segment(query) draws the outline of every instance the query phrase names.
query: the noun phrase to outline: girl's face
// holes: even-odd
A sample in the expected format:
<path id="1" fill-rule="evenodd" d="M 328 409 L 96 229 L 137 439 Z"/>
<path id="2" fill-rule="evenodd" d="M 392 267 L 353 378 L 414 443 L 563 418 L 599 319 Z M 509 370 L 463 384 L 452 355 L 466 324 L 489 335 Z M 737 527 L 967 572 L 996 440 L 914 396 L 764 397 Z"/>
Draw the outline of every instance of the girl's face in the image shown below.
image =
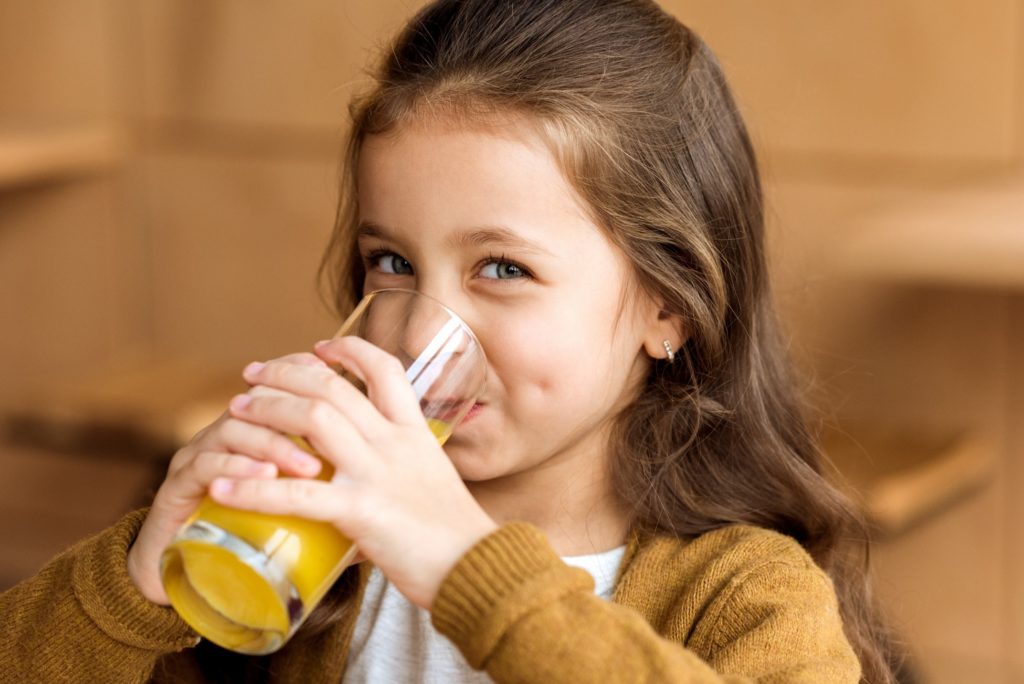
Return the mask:
<path id="1" fill-rule="evenodd" d="M 636 394 L 651 362 L 643 347 L 661 347 L 659 333 L 649 330 L 658 316 L 653 301 L 625 294 L 629 264 L 593 221 L 547 148 L 524 125 L 484 126 L 416 122 L 387 135 L 366 140 L 358 170 L 359 229 L 358 248 L 366 270 L 365 291 L 391 287 L 415 289 L 437 298 L 462 316 L 478 336 L 489 360 L 487 387 L 478 404 L 445 446 L 460 474 L 468 483 L 543 476 L 564 478 L 604 468 L 609 418 Z"/>

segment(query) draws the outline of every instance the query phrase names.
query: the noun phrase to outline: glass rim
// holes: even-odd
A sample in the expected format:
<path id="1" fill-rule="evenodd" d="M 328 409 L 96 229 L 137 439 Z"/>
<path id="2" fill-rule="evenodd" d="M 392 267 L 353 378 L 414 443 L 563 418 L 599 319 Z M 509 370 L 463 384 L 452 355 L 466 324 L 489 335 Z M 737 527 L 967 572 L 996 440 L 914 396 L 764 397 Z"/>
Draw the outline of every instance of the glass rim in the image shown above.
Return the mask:
<path id="1" fill-rule="evenodd" d="M 379 294 L 392 293 L 409 294 L 425 298 L 438 306 L 455 319 L 473 341 L 483 360 L 486 376 L 486 370 L 488 366 L 487 357 L 483 347 L 476 334 L 460 315 L 450 307 L 434 297 L 419 291 L 406 288 L 381 288 L 364 294 L 353 310 L 354 313 L 358 309 L 361 302 Z"/>

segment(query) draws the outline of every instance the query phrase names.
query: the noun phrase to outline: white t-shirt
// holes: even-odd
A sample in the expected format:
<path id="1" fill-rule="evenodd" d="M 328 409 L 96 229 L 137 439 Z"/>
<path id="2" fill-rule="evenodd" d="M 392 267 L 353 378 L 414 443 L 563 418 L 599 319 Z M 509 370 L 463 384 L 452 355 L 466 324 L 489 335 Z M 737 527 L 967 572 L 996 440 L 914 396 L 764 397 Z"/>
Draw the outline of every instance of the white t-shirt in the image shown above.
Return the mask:
<path id="1" fill-rule="evenodd" d="M 486 673 L 473 670 L 453 644 L 433 628 L 429 612 L 414 606 L 375 568 L 371 573 L 353 635 L 344 683 L 388 683 L 392 682 L 433 684 L 488 683 L 492 681 Z M 595 594 L 607 600 L 613 595 L 615 576 L 625 551 L 624 546 L 597 554 L 562 558 L 566 564 L 584 569 L 595 578 Z"/>

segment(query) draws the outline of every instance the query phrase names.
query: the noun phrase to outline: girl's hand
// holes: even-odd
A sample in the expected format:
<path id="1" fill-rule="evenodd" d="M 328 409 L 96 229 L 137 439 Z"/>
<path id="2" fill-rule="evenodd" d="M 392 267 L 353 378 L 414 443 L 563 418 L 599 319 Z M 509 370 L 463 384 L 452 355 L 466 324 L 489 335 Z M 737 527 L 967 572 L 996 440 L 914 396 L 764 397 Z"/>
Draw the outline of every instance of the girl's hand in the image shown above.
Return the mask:
<path id="1" fill-rule="evenodd" d="M 469 548 L 497 527 L 473 498 L 426 423 L 401 364 L 396 359 L 363 339 L 347 337 L 316 345 L 316 355 L 349 371 L 367 385 L 368 397 L 327 366 L 297 363 L 290 359 L 248 366 L 244 378 L 258 388 L 232 399 L 229 410 L 232 417 L 261 427 L 305 437 L 317 452 L 337 468 L 332 483 L 303 478 L 253 478 L 227 472 L 213 482 L 210 491 L 215 500 L 227 506 L 330 522 L 357 544 L 363 555 L 376 565 L 413 604 L 429 609 L 444 577 Z"/>
<path id="2" fill-rule="evenodd" d="M 155 496 L 152 506 L 127 559 L 129 575 L 142 594 L 155 603 L 165 605 L 169 602 L 159 577 L 159 559 L 164 549 L 207 494 L 210 483 L 217 477 L 248 478 L 271 480 L 280 472 L 302 477 L 314 477 L 321 469 L 320 461 L 301 450 L 285 436 L 268 428 L 234 418 L 225 413 L 216 421 L 198 433 L 189 444 L 178 451 L 171 460 L 167 475 Z M 283 357 L 279 362 L 298 367 L 327 369 L 324 361 L 309 353 Z"/>

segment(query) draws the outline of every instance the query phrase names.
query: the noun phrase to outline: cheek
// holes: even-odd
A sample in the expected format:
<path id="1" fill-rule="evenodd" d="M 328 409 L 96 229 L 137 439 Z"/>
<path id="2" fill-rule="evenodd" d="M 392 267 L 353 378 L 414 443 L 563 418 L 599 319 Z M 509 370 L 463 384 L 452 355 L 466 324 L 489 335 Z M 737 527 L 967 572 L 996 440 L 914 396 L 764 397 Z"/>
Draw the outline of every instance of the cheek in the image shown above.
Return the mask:
<path id="1" fill-rule="evenodd" d="M 615 392 L 621 367 L 628 367 L 629 363 L 624 363 L 624 346 L 621 340 L 612 338 L 612 319 L 596 312 L 580 312 L 578 307 L 574 312 L 552 311 L 520 320 L 504 328 L 504 333 L 484 341 L 493 370 L 498 375 L 507 397 L 541 402 L 585 398 L 599 399 L 606 394 Z M 544 410 L 551 405 L 537 405 L 538 410 Z"/>
<path id="2" fill-rule="evenodd" d="M 507 394 L 520 396 L 523 392 L 546 394 L 558 386 L 559 377 L 575 372 L 573 368 L 564 368 L 559 373 L 559 368 L 573 346 L 572 342 L 567 339 L 562 330 L 550 325 L 539 325 L 519 324 L 504 334 L 497 336 L 488 345 L 488 356 L 495 372 L 500 378 Z"/>

